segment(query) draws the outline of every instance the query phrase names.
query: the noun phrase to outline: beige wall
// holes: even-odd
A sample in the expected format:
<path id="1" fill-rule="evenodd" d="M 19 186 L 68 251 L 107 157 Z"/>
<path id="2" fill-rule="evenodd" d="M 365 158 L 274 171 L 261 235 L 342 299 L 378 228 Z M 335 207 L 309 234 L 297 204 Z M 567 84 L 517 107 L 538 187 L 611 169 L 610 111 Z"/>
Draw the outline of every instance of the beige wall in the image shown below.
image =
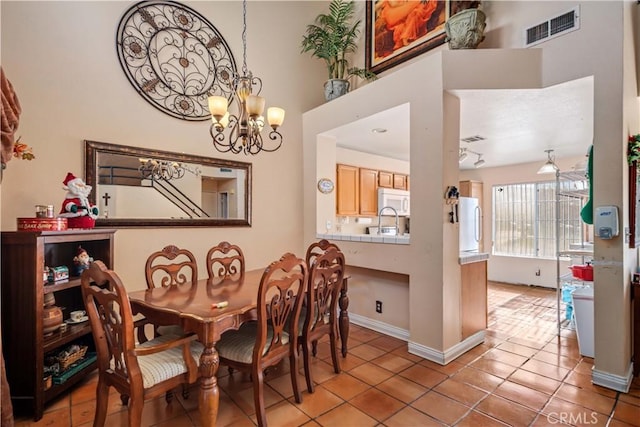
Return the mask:
<path id="1" fill-rule="evenodd" d="M 249 69 L 263 79 L 267 106 L 278 105 L 286 109 L 287 115 L 281 131 L 284 136 L 283 147 L 276 152 L 249 157 L 218 153 L 211 144 L 208 122 L 188 122 L 173 118 L 157 110 L 136 93 L 121 69 L 115 47 L 116 28 L 130 2 L 60 2 L 55 1 L 23 2 L 1 1 L 1 54 L 2 66 L 17 92 L 23 110 L 17 135 L 34 149 L 36 159 L 32 161 L 12 160 L 4 172 L 2 187 L 2 230 L 16 230 L 16 217 L 33 216 L 35 204 L 54 204 L 58 210 L 65 194 L 61 183 L 68 171 L 82 177 L 84 172 L 84 155 L 82 141 L 86 139 L 221 158 L 236 158 L 253 163 L 252 228 L 121 229 L 115 235 L 115 267 L 129 289 L 144 288 L 144 261 L 150 253 L 170 243 L 191 249 L 202 264 L 199 270 L 205 274 L 204 261 L 207 249 L 223 239 L 242 246 L 249 268 L 261 268 L 288 250 L 304 256 L 301 237 L 302 221 L 299 208 L 302 204 L 301 133 L 301 113 L 323 102 L 322 82 L 324 75 L 322 64 L 309 56 L 299 54 L 300 37 L 306 26 L 326 4 L 306 1 L 269 2 L 250 1 L 247 6 L 247 59 Z M 238 1 L 220 2 L 189 1 L 184 3 L 206 16 L 226 39 L 240 68 L 242 64 L 241 31 L 242 3 Z"/>
<path id="2" fill-rule="evenodd" d="M 540 84 L 540 56 L 537 51 L 497 50 L 474 51 L 442 51 L 425 57 L 359 89 L 304 114 L 303 124 L 305 187 L 312 188 L 320 177 L 315 170 L 319 167 L 316 157 L 321 145 L 328 142 L 317 137 L 326 131 L 404 103 L 409 103 L 410 114 L 411 221 L 411 245 L 388 245 L 341 242 L 341 246 L 347 254 L 349 265 L 409 275 L 409 340 L 427 351 L 444 352 L 461 341 L 460 312 L 460 278 L 458 260 L 457 229 L 446 221 L 448 213 L 442 198 L 446 185 L 458 182 L 458 157 L 459 125 L 455 97 L 447 96 L 442 103 L 444 90 L 469 88 L 534 87 Z M 305 243 L 314 240 L 316 230 L 306 224 L 313 224 L 320 207 L 319 215 L 328 215 L 318 203 L 318 198 L 305 192 Z M 394 309 L 406 312 L 408 307 L 399 298 Z M 472 66 L 479 73 L 471 79 L 464 77 Z M 511 70 L 501 79 L 495 78 L 497 70 Z M 375 96 L 376 93 L 386 93 L 385 97 Z"/>
<path id="3" fill-rule="evenodd" d="M 225 238 L 243 247 L 249 268 L 261 267 L 285 251 L 301 252 L 315 237 L 317 192 L 314 184 L 328 171 L 318 170 L 313 159 L 321 149 L 315 138 L 325 125 L 333 127 L 408 101 L 411 105 L 412 244 L 389 256 L 376 244 L 369 259 L 385 271 L 405 270 L 410 276 L 410 339 L 434 349 L 445 350 L 459 341 L 459 318 L 454 311 L 443 313 L 444 308 L 455 307 L 459 296 L 459 278 L 447 284 L 442 278 L 455 269 L 455 230 L 446 228 L 446 209 L 432 209 L 442 201 L 443 187 L 457 181 L 455 124 L 442 122 L 451 105 L 439 105 L 443 90 L 470 87 L 516 87 L 522 77 L 535 74 L 528 66 L 541 67 L 542 86 L 594 75 L 596 106 L 594 116 L 595 174 L 594 197 L 597 205 L 614 204 L 621 208 L 623 227 L 627 225 L 625 142 L 627 135 L 640 132 L 637 77 L 637 47 L 632 44 L 631 18 L 635 15 L 637 36 L 638 7 L 631 1 L 581 1 L 581 29 L 523 52 L 518 61 L 498 62 L 508 51 L 492 55 L 487 48 L 522 48 L 522 29 L 575 6 L 575 2 L 484 1 L 489 18 L 487 38 L 478 51 L 453 52 L 442 46 L 386 72 L 377 82 L 366 84 L 344 97 L 323 105 L 321 86 L 326 74 L 318 61 L 299 54 L 299 41 L 305 27 L 328 3 L 251 1 L 248 10 L 248 67 L 264 80 L 267 105 L 281 105 L 287 109 L 284 146 L 278 152 L 253 157 L 253 224 L 251 228 L 159 229 L 119 230 L 116 235 L 116 268 L 130 289 L 143 287 L 142 265 L 147 254 L 169 243 L 190 248 L 202 258 L 210 246 Z M 60 185 L 68 170 L 82 176 L 83 164 L 82 139 L 86 139 L 226 158 L 212 149 L 207 124 L 181 121 L 162 114 L 137 95 L 120 68 L 114 46 L 116 26 L 128 3 L 120 2 L 0 2 L 3 68 L 17 91 L 23 108 L 18 136 L 34 148 L 37 159 L 31 162 L 12 160 L 3 176 L 1 200 L 1 230 L 15 230 L 15 217 L 32 215 L 34 204 L 60 204 L 65 194 Z M 630 359 L 629 274 L 637 264 L 637 250 L 629 250 L 620 238 L 607 242 L 596 240 L 596 257 L 603 267 L 596 270 L 596 371 L 610 374 L 616 382 L 627 375 Z M 209 18 L 227 40 L 239 61 L 241 2 L 185 2 Z M 355 245 L 345 244 L 348 258 L 360 264 L 366 256 Z M 311 122 L 300 114 L 320 105 L 313 113 L 320 121 Z M 541 51 L 541 63 L 528 59 Z M 415 183 L 429 183 L 416 189 Z"/>

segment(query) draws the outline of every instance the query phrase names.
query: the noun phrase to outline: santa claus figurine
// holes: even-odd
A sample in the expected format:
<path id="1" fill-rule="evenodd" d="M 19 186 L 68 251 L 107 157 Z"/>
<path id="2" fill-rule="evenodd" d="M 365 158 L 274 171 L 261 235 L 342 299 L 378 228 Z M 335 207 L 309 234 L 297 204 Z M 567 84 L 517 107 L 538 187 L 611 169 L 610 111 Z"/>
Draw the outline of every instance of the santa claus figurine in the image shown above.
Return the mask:
<path id="1" fill-rule="evenodd" d="M 58 217 L 68 218 L 68 228 L 80 228 L 84 229 L 93 228 L 95 224 L 95 220 L 98 216 L 99 211 L 97 207 L 89 202 L 88 197 L 93 187 L 85 184 L 81 178 L 78 178 L 69 172 L 63 182 L 67 193 Z"/>

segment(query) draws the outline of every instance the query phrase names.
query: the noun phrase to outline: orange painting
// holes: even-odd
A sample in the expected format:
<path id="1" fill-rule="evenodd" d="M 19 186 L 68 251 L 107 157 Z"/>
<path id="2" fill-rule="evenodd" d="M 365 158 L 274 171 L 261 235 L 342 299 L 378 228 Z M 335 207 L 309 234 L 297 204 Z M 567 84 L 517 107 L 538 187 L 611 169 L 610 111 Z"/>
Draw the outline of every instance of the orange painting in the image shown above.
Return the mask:
<path id="1" fill-rule="evenodd" d="M 367 55 L 366 62 L 367 68 L 375 72 L 379 72 L 436 46 L 444 43 L 444 24 L 448 16 L 449 0 L 369 0 L 367 4 L 366 12 L 367 16 Z"/>

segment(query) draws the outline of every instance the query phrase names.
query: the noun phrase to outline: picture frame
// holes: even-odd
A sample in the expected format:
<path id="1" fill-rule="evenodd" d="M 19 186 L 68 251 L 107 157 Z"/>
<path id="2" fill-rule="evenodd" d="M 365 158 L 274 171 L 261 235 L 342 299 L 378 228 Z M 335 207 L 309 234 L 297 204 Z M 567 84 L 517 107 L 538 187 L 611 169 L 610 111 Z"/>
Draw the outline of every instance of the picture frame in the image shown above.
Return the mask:
<path id="1" fill-rule="evenodd" d="M 365 41 L 365 66 L 367 70 L 377 74 L 445 43 L 445 24 L 451 13 L 451 3 L 457 2 L 449 0 L 430 1 L 418 0 L 403 1 L 399 0 L 366 0 Z M 393 19 L 393 27 L 387 22 Z"/>

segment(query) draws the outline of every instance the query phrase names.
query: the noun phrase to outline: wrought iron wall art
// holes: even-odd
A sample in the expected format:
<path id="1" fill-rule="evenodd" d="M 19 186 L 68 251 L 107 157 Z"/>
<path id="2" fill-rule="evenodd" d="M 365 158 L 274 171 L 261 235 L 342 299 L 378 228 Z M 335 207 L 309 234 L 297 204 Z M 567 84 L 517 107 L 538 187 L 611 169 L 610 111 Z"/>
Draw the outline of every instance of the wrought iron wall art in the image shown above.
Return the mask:
<path id="1" fill-rule="evenodd" d="M 208 108 L 208 96 L 215 95 L 226 97 L 231 101 L 234 92 L 233 77 L 236 73 L 236 63 L 228 45 L 217 29 L 204 17 L 193 9 L 173 1 L 152 1 L 138 2 L 127 10 L 119 24 L 116 37 L 116 44 L 120 63 L 131 84 L 152 105 L 167 114 L 180 119 L 192 121 L 203 121 L 211 118 Z"/>

